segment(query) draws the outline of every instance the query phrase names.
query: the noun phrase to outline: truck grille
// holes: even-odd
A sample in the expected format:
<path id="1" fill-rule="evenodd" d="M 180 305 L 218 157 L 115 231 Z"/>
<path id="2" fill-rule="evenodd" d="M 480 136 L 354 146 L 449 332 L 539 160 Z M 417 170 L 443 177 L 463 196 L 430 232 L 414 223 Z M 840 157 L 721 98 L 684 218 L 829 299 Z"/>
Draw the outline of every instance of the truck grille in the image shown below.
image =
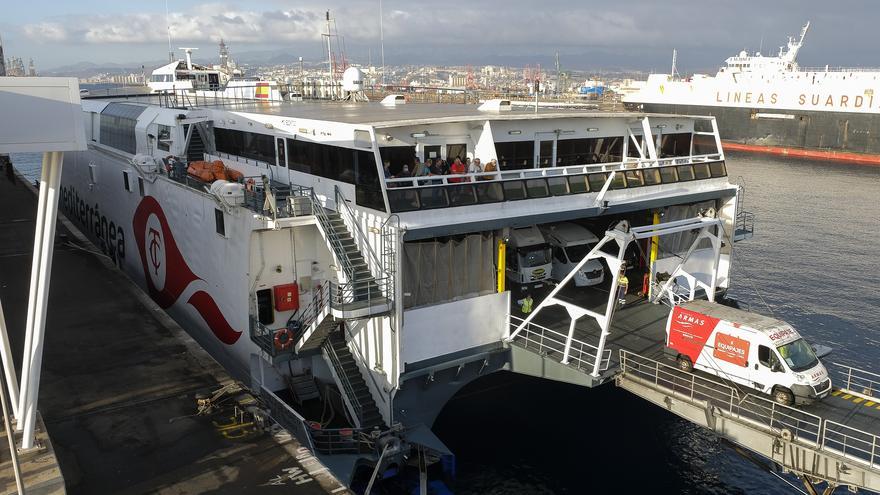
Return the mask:
<path id="1" fill-rule="evenodd" d="M 826 379 L 826 380 L 820 383 L 820 384 L 813 387 L 816 394 L 818 395 L 824 392 L 828 391 L 828 390 L 830 386 L 830 379 Z"/>

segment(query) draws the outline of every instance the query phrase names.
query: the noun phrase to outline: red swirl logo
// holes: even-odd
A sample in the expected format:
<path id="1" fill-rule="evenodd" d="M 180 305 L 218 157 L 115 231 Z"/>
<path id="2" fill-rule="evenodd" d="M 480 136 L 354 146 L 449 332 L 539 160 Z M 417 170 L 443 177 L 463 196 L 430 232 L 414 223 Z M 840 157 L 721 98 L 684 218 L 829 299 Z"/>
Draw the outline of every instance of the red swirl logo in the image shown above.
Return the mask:
<path id="1" fill-rule="evenodd" d="M 203 280 L 192 272 L 179 249 L 172 234 L 165 215 L 159 203 L 152 196 L 145 196 L 135 211 L 133 222 L 133 228 L 143 268 L 149 296 L 162 308 L 166 309 L 172 306 L 195 280 Z M 211 295 L 201 289 L 189 296 L 187 303 L 194 307 L 217 338 L 227 345 L 233 345 L 240 337 L 242 332 L 232 328 Z"/>

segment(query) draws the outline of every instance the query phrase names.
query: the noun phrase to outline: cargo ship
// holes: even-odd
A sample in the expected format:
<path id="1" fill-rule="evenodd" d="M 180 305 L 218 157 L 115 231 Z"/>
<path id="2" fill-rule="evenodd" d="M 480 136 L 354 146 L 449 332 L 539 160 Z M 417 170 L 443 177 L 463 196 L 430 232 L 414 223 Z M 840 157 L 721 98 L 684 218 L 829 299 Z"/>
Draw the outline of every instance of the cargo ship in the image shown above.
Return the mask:
<path id="1" fill-rule="evenodd" d="M 444 405 L 469 383 L 503 370 L 593 386 L 611 381 L 618 368 L 607 337 L 618 298 L 618 272 L 632 280 L 628 309 L 653 293 L 676 299 L 722 295 L 729 285 L 734 242 L 743 236 L 740 187 L 730 183 L 713 118 L 517 107 L 506 100 L 491 100 L 478 105 L 409 103 L 404 95 L 390 95 L 380 102 L 363 102 L 362 74 L 352 67 L 344 78 L 345 100 L 320 102 L 270 98 L 249 92 L 194 98 L 196 88 L 114 98 L 88 97 L 82 103 L 89 150 L 66 155 L 59 208 L 109 257 L 241 382 L 261 398 L 269 415 L 296 437 L 356 492 L 369 492 L 375 483 L 399 481 L 412 494 L 406 473 L 418 473 L 418 493 L 441 493 L 455 471 L 455 456 L 430 429 Z M 568 279 L 550 268 L 601 252 L 602 260 L 589 264 L 593 284 L 571 284 L 575 301 L 593 308 L 579 313 L 582 325 L 603 330 L 601 340 L 568 324 L 558 330 L 523 320 L 533 297 Z M 552 245 L 549 238 L 562 223 L 577 224 L 584 237 Z M 491 168 L 456 169 L 458 160 L 475 162 L 478 157 Z M 643 233 L 665 229 L 675 235 L 658 238 Z M 667 306 L 646 304 L 662 314 Z M 454 164 L 444 174 L 442 159 Z"/>
<path id="2" fill-rule="evenodd" d="M 854 68 L 801 68 L 796 60 L 810 26 L 808 21 L 797 37 L 789 37 L 786 47 L 781 47 L 775 57 L 743 51 L 727 59 L 715 76 L 696 74 L 686 78 L 678 78 L 673 74 L 651 74 L 640 92 L 622 98 L 629 108 L 653 112 L 663 112 L 716 116 L 720 134 L 728 150 L 743 150 L 876 165 L 880 163 L 880 69 Z"/>

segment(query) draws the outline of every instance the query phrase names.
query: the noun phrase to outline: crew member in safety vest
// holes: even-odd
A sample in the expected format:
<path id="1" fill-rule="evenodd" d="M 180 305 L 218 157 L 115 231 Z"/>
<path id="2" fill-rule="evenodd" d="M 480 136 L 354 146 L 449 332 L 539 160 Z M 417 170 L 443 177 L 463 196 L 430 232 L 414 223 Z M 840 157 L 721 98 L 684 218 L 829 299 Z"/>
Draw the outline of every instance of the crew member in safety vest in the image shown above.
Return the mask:
<path id="1" fill-rule="evenodd" d="M 533 304 L 533 300 L 529 292 L 524 298 L 517 301 L 520 306 L 521 311 L 523 314 L 527 314 L 531 312 Z"/>
<path id="2" fill-rule="evenodd" d="M 629 281 L 625 274 L 626 268 L 626 263 L 621 264 L 618 282 L 618 287 L 617 296 L 618 302 L 621 306 L 625 304 L 626 300 L 625 299 L 628 288 Z"/>

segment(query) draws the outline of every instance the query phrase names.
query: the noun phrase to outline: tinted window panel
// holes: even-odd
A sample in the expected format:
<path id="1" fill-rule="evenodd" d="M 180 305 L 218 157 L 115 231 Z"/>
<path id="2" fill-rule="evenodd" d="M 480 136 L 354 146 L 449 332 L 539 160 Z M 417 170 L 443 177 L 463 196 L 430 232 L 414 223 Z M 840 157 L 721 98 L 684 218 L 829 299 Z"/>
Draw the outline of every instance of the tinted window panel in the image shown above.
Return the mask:
<path id="1" fill-rule="evenodd" d="M 672 183 L 677 182 L 678 179 L 675 167 L 661 167 L 660 172 L 661 178 L 663 183 Z"/>
<path id="2" fill-rule="evenodd" d="M 587 175 L 590 188 L 590 190 L 599 192 L 603 188 L 605 183 L 607 180 L 607 173 L 595 173 Z"/>
<path id="3" fill-rule="evenodd" d="M 707 179 L 711 177 L 708 163 L 698 163 L 693 166 L 694 170 L 694 174 L 696 179 Z"/>
<path id="4" fill-rule="evenodd" d="M 501 183 L 504 190 L 505 198 L 507 200 L 518 200 L 525 199 L 526 195 L 524 187 L 522 181 L 506 181 Z"/>
<path id="5" fill-rule="evenodd" d="M 356 204 L 385 212 L 385 208 L 378 171 L 373 152 L 359 150 L 354 153 L 355 165 L 355 174 Z"/>
<path id="6" fill-rule="evenodd" d="M 530 179 L 525 181 L 528 194 L 529 198 L 538 198 L 547 197 L 549 194 L 547 183 L 544 179 Z"/>
<path id="7" fill-rule="evenodd" d="M 568 177 L 569 189 L 572 194 L 583 193 L 589 192 L 590 190 L 588 179 L 588 176 L 584 175 L 580 175 L 578 176 L 574 176 Z"/>
<path id="8" fill-rule="evenodd" d="M 723 162 L 713 162 L 709 164 L 710 170 L 712 177 L 722 177 L 727 175 L 725 163 Z"/>
<path id="9" fill-rule="evenodd" d="M 684 165 L 676 167 L 678 173 L 679 181 L 689 181 L 695 179 L 694 172 L 692 166 L 688 165 Z"/>
<path id="10" fill-rule="evenodd" d="M 389 202 L 392 212 L 402 212 L 411 211 L 419 209 L 418 191 L 410 189 L 411 190 L 398 190 L 390 189 L 388 193 Z"/>
<path id="11" fill-rule="evenodd" d="M 423 208 L 435 208 L 448 206 L 448 200 L 446 194 L 445 187 L 441 186 L 440 187 L 424 188 L 418 190 L 421 204 Z"/>
<path id="12" fill-rule="evenodd" d="M 569 193 L 568 186 L 568 179 L 565 177 L 554 177 L 546 179 L 549 185 L 550 193 L 555 196 L 567 195 Z"/>
<path id="13" fill-rule="evenodd" d="M 477 194 L 478 200 L 481 203 L 487 203 L 503 201 L 504 198 L 503 191 L 501 184 L 497 182 L 493 182 L 489 183 L 479 183 L 475 186 Z"/>
<path id="14" fill-rule="evenodd" d="M 662 182 L 660 169 L 655 168 L 649 168 L 642 171 L 643 176 L 645 185 L 656 185 Z"/>
<path id="15" fill-rule="evenodd" d="M 462 206 L 476 204 L 477 201 L 472 185 L 465 185 L 463 186 L 451 186 L 447 188 L 448 197 L 451 205 L 454 206 Z"/>

